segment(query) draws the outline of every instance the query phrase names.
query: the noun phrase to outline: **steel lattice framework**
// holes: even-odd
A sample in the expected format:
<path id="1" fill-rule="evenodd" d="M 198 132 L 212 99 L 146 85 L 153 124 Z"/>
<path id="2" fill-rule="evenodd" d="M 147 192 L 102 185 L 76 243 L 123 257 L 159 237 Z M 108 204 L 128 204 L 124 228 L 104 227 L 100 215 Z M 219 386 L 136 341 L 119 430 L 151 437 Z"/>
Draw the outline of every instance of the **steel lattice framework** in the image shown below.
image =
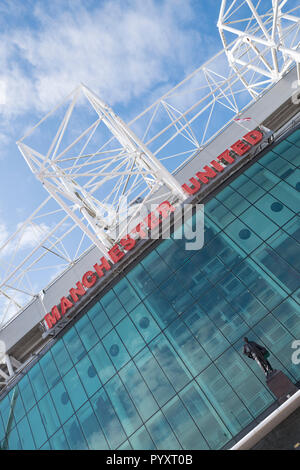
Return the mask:
<path id="1" fill-rule="evenodd" d="M 264 6 L 267 2 L 259 1 L 255 3 L 251 0 L 222 0 L 218 22 L 218 26 L 223 44 L 229 63 L 254 98 L 258 94 L 241 71 L 246 67 L 250 72 L 259 73 L 266 83 L 272 83 L 281 79 L 292 64 L 297 63 L 298 79 L 300 84 L 300 56 L 299 47 L 300 43 L 299 32 L 299 17 L 295 15 L 299 12 L 299 5 L 288 11 L 283 11 L 289 0 L 272 0 L 272 8 L 268 11 L 264 11 Z M 231 43 L 235 36 L 235 42 Z"/>
<path id="2" fill-rule="evenodd" d="M 43 288 L 64 270 L 69 268 L 90 246 L 95 245 L 104 253 L 126 232 L 129 224 L 139 216 L 158 191 L 174 201 L 182 201 L 184 196 L 175 174 L 224 129 L 231 121 L 241 128 L 241 133 L 261 123 L 257 122 L 246 124 L 235 119 L 249 106 L 296 64 L 299 72 L 300 32 L 299 7 L 289 7 L 290 1 L 222 0 L 218 25 L 225 48 L 156 101 L 126 125 L 98 96 L 83 85 L 74 90 L 62 103 L 49 113 L 17 143 L 32 172 L 41 182 L 50 195 L 7 240 L 0 248 L 0 300 L 2 325 L 35 298 L 39 298 L 43 305 Z"/>

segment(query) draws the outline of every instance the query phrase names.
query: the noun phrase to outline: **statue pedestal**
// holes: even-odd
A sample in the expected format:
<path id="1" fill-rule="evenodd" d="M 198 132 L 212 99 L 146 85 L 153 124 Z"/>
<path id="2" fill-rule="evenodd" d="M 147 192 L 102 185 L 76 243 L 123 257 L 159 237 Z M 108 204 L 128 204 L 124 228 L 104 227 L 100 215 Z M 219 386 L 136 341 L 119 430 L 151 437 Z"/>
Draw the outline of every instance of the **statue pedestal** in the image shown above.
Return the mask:
<path id="1" fill-rule="evenodd" d="M 266 382 L 270 390 L 276 397 L 280 405 L 286 401 L 293 394 L 299 390 L 291 381 L 282 371 L 278 370 L 274 370 L 267 378 Z"/>

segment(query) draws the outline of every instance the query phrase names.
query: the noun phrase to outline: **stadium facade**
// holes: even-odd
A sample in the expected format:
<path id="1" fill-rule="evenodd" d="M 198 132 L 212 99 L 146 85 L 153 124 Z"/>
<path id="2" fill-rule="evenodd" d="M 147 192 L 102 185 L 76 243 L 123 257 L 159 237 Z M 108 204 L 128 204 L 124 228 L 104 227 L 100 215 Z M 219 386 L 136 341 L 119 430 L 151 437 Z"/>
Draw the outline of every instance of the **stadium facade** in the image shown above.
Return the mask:
<path id="1" fill-rule="evenodd" d="M 0 440 L 2 449 L 119 449 L 229 449 L 280 405 L 267 386 L 262 371 L 242 354 L 243 337 L 247 336 L 269 349 L 271 366 L 284 372 L 295 385 L 300 381 L 300 366 L 292 361 L 292 342 L 300 339 L 299 276 L 300 107 L 292 97 L 297 71 L 292 69 L 241 116 L 256 124 L 250 130 L 231 123 L 198 155 L 181 168 L 175 176 L 186 193 L 185 204 L 204 204 L 204 246 L 196 250 L 186 249 L 187 238 L 177 236 L 178 226 L 167 239 L 144 238 L 140 227 L 137 240 L 128 236 L 105 257 L 94 245 L 74 265 L 43 290 L 46 315 L 37 299 L 0 330 L 0 340 L 5 343 L 8 373 L 3 365 L 0 372 L 4 382 L 0 395 Z M 154 229 L 163 219 L 175 224 L 173 202 L 161 199 L 144 224 Z M 184 220 L 184 233 L 197 229 L 197 213 Z"/>

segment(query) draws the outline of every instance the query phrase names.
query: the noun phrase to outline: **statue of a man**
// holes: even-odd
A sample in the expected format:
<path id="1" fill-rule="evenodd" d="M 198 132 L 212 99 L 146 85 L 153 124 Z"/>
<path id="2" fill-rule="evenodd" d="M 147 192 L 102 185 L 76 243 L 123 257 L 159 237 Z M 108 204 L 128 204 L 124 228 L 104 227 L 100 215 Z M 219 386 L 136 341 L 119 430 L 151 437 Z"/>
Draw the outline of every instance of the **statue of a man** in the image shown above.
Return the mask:
<path id="1" fill-rule="evenodd" d="M 271 365 L 267 359 L 268 353 L 267 349 L 264 347 L 258 344 L 253 341 L 249 341 L 247 337 L 245 337 L 244 340 L 245 342 L 243 350 L 243 354 L 247 355 L 250 358 L 256 361 L 263 371 L 265 373 L 266 377 L 273 371 L 273 369 Z"/>

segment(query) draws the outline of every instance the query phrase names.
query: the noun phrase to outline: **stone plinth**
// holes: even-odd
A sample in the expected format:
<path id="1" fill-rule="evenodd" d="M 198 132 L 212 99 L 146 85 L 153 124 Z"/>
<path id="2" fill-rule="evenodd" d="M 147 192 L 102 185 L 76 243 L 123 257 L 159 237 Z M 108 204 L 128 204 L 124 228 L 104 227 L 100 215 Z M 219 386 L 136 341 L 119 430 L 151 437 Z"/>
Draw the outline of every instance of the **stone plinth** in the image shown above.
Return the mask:
<path id="1" fill-rule="evenodd" d="M 274 370 L 267 378 L 266 382 L 270 390 L 276 397 L 280 405 L 289 398 L 289 397 L 299 390 L 291 381 L 282 371 L 278 370 Z"/>

